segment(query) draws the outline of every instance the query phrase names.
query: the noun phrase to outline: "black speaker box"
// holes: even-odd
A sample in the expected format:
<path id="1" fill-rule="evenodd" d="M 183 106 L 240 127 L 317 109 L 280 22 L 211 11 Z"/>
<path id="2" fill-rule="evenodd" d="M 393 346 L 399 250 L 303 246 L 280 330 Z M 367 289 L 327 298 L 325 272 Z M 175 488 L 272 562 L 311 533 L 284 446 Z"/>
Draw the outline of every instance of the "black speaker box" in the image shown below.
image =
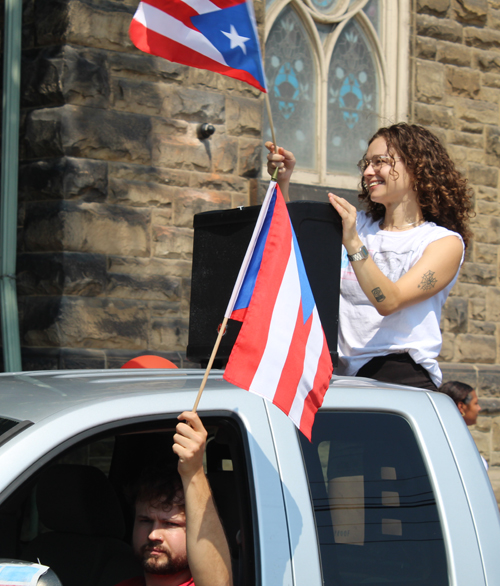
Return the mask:
<path id="1" fill-rule="evenodd" d="M 194 234 L 189 336 L 187 350 L 187 359 L 206 365 L 210 357 L 242 262 L 260 211 L 260 205 L 227 210 L 199 213 L 194 216 Z M 334 366 L 338 364 L 337 346 L 342 230 L 340 217 L 329 203 L 306 201 L 295 201 L 287 204 L 292 224 L 295 231 L 327 341 Z M 220 368 L 225 366 L 241 326 L 240 322 L 229 320 L 226 333 L 222 338 L 213 367 Z"/>

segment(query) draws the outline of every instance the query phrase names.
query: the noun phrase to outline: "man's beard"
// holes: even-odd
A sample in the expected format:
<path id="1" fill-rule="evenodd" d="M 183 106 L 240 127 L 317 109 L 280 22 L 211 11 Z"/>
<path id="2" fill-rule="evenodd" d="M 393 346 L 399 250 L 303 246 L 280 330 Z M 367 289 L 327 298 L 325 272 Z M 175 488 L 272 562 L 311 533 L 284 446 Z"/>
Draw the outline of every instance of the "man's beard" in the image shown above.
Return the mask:
<path id="1" fill-rule="evenodd" d="M 150 555 L 149 546 L 144 546 L 137 555 L 144 571 L 151 574 L 162 575 L 173 575 L 190 568 L 188 567 L 187 555 L 181 556 L 173 559 L 163 550 L 164 555 L 160 557 L 152 556 Z"/>

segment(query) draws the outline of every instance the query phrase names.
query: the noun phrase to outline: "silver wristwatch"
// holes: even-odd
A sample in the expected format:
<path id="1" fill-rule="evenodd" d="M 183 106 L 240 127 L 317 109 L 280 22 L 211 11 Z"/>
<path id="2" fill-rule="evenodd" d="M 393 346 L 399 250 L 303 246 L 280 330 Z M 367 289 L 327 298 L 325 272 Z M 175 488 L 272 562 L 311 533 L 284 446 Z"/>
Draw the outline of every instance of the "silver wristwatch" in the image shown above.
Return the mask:
<path id="1" fill-rule="evenodd" d="M 364 259 L 368 258 L 369 254 L 367 248 L 363 245 L 357 252 L 352 255 L 347 254 L 349 261 L 353 262 L 354 261 L 364 260 Z"/>

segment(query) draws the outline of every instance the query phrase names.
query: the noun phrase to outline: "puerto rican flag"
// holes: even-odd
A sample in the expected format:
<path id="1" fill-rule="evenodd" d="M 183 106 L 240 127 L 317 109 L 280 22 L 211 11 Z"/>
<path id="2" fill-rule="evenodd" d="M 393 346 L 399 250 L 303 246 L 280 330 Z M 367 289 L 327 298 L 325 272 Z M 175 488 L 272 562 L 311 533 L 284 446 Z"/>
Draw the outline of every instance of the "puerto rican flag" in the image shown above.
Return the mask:
<path id="1" fill-rule="evenodd" d="M 267 92 L 255 17 L 251 0 L 156 0 L 146 0 L 140 2 L 129 28 L 129 35 L 135 46 L 142 51 L 182 64 L 202 69 L 210 70 L 246 82 L 262 91 Z"/>
<path id="2" fill-rule="evenodd" d="M 243 322 L 224 373 L 224 379 L 239 387 L 250 391 L 270 400 L 290 417 L 309 440 L 316 412 L 321 405 L 332 375 L 333 367 L 326 340 L 309 283 L 298 244 L 283 197 L 276 182 L 272 181 L 269 188 L 227 309 L 225 316 Z"/>

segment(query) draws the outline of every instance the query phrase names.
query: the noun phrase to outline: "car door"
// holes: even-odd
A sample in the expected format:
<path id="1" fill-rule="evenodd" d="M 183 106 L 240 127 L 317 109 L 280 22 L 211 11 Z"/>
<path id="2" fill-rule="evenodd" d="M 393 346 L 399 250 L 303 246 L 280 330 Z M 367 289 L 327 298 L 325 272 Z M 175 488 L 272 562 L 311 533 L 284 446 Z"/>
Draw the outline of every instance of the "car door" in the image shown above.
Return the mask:
<path id="1" fill-rule="evenodd" d="M 285 494 L 291 542 L 296 544 L 294 555 L 294 577 L 297 584 L 303 583 L 308 572 L 317 584 L 352 586 L 359 584 L 411 586 L 433 586 L 494 584 L 500 576 L 499 561 L 488 559 L 493 566 L 487 573 L 483 564 L 484 552 L 478 546 L 478 528 L 459 466 L 448 441 L 447 433 L 427 392 L 397 389 L 384 385 L 380 388 L 354 388 L 358 384 L 339 379 L 330 388 L 314 424 L 312 443 L 299 434 L 279 410 L 269 406 L 269 414 L 277 447 Z M 492 505 L 478 455 L 473 453 L 475 472 L 482 477 L 483 507 Z M 490 536 L 498 539 L 497 506 L 489 509 L 492 519 Z M 301 446 L 288 458 L 294 435 Z M 294 503 L 300 503 L 301 517 L 293 514 Z"/>
<path id="2" fill-rule="evenodd" d="M 167 452 L 179 413 L 193 404 L 197 389 L 182 383 L 182 375 L 178 375 L 176 386 L 161 393 L 157 387 L 149 389 L 147 376 L 135 381 L 118 376 L 115 382 L 108 373 L 100 378 L 95 376 L 86 384 L 116 386 L 115 396 L 107 392 L 65 410 L 59 410 L 35 423 L 0 447 L 0 516 L 10 520 L 13 540 L 7 535 L 2 544 L 10 557 L 19 557 L 26 548 L 41 532 L 36 512 L 35 495 L 38 478 L 48 469 L 57 465 L 93 466 L 101 469 L 119 492 L 126 483 L 125 476 L 137 467 L 137 453 L 142 449 L 138 438 L 147 443 L 156 433 L 155 440 Z M 292 584 L 286 515 L 277 459 L 265 404 L 262 399 L 221 382 L 220 377 L 212 376 L 209 381 L 198 412 L 210 429 L 210 441 L 207 447 L 207 472 L 231 532 L 229 538 L 233 547 L 235 582 L 241 586 Z M 232 487 L 239 498 L 234 498 L 227 486 Z M 235 531 L 234 515 L 241 520 Z M 140 387 L 140 394 L 133 389 L 133 385 Z M 243 554 L 237 550 L 243 546 L 245 550 Z M 231 508 L 233 501 L 240 503 Z"/>

